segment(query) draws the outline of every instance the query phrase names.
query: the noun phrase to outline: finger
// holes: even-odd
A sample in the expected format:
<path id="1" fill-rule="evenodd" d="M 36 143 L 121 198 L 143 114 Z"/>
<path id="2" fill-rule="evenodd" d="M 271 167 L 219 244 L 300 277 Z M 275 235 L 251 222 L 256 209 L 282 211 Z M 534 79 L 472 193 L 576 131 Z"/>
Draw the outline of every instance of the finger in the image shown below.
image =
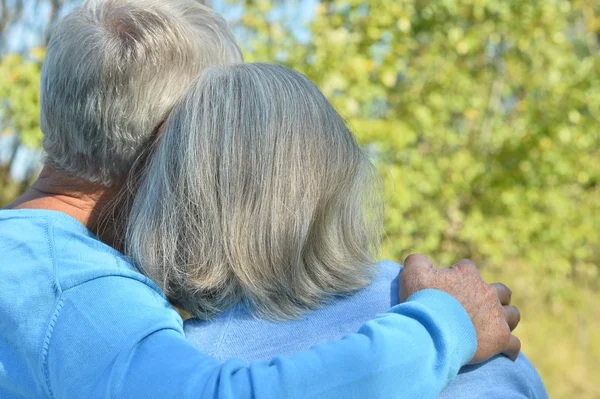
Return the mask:
<path id="1" fill-rule="evenodd" d="M 399 298 L 400 302 L 404 302 L 410 295 L 423 288 L 422 279 L 426 277 L 429 273 L 433 271 L 432 267 L 432 263 L 426 256 L 419 254 L 414 254 L 407 257 L 404 262 L 404 268 L 400 274 L 399 289 Z"/>
<path id="2" fill-rule="evenodd" d="M 511 331 L 512 331 L 516 328 L 520 321 L 520 312 L 517 307 L 511 306 L 505 306 L 503 307 L 504 313 L 504 315 L 508 325 L 509 325 Z"/>
<path id="3" fill-rule="evenodd" d="M 515 336 L 511 334 L 509 342 L 506 349 L 502 354 L 504 355 L 513 361 L 513 362 L 517 360 L 519 354 L 521 349 L 521 343 L 519 339 Z"/>
<path id="4" fill-rule="evenodd" d="M 494 284 L 490 284 L 496 291 L 501 304 L 504 306 L 510 305 L 512 294 L 512 292 L 505 284 L 501 283 L 492 283 Z"/>
<path id="5" fill-rule="evenodd" d="M 412 254 L 405 258 L 404 265 L 404 273 L 408 268 L 408 270 L 420 268 L 427 269 L 432 269 L 433 267 L 431 260 L 424 255 L 420 254 Z"/>

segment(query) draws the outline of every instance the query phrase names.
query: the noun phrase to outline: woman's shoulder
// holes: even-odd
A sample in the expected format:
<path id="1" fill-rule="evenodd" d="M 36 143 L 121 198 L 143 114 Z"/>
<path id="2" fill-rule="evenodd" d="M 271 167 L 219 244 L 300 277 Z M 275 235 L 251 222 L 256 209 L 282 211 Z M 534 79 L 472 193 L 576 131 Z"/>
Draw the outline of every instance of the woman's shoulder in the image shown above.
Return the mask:
<path id="1" fill-rule="evenodd" d="M 481 364 L 462 367 L 457 377 L 440 395 L 440 399 L 451 398 L 469 399 L 482 398 L 496 399 L 513 398 L 544 399 L 548 398 L 543 382 L 534 367 L 524 354 L 520 354 L 518 359 L 514 362 L 503 356 L 499 355 Z"/>
<path id="2" fill-rule="evenodd" d="M 403 266 L 393 261 L 389 260 L 383 260 L 377 263 L 377 271 L 378 269 L 377 278 L 383 280 L 387 279 L 389 281 L 397 278 L 399 274 L 403 267 Z"/>
<path id="3" fill-rule="evenodd" d="M 397 304 L 399 299 L 398 291 L 399 285 L 399 276 L 402 266 L 394 261 L 385 260 L 377 263 L 376 268 L 376 272 L 372 281 L 371 284 L 364 289 L 363 295 L 381 297 L 384 295 L 390 300 L 386 302 L 387 308 L 382 311 L 384 311 Z"/>
<path id="4" fill-rule="evenodd" d="M 250 311 L 243 306 L 238 306 L 210 321 L 188 320 L 184 325 L 186 336 L 191 342 L 206 352 L 220 359 L 234 356 L 247 361 L 256 360 L 266 360 L 278 355 L 289 355 L 317 344 L 339 339 L 358 330 L 364 323 L 378 314 L 386 311 L 398 301 L 397 279 L 401 266 L 394 262 L 382 261 L 377 264 L 374 279 L 370 284 L 352 295 L 343 295 L 333 298 L 321 307 L 313 310 L 296 319 L 283 322 L 273 322 L 253 317 Z"/>

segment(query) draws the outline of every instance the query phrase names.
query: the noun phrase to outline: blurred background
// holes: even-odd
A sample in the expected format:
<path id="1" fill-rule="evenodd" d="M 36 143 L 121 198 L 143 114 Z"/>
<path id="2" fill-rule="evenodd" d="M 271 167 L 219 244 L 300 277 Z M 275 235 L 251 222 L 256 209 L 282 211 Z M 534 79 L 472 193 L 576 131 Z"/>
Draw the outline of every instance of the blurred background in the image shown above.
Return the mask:
<path id="1" fill-rule="evenodd" d="M 206 2 L 225 16 L 244 50 L 246 60 L 279 62 L 300 71 L 312 79 L 345 117 L 380 169 L 386 190 L 386 233 L 382 257 L 400 261 L 411 252 L 423 252 L 443 266 L 465 256 L 476 260 L 489 282 L 500 280 L 512 287 L 514 301 L 522 311 L 522 322 L 517 331 L 523 342 L 523 350 L 538 368 L 552 398 L 600 398 L 600 104 L 600 0 L 437 0 L 320 0 L 240 1 L 215 0 Z M 55 20 L 70 10 L 79 1 L 59 0 L 0 0 L 0 207 L 7 204 L 28 186 L 39 170 L 41 133 L 38 125 L 39 77 L 49 30 Z"/>

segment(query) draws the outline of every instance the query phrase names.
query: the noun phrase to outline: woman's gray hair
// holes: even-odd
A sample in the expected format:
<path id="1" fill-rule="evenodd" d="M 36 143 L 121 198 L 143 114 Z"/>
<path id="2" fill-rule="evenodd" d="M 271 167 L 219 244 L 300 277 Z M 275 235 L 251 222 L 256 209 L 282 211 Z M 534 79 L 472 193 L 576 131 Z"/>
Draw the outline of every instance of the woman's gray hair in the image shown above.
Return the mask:
<path id="1" fill-rule="evenodd" d="M 380 185 L 373 167 L 338 114 L 317 88 L 303 75 L 280 66 L 264 64 L 241 64 L 207 69 L 199 78 L 168 119 L 157 150 L 151 159 L 133 205 L 127 229 L 126 250 L 144 273 L 158 283 L 171 299 L 197 317 L 206 319 L 242 301 L 261 316 L 277 320 L 294 317 L 336 295 L 350 293 L 367 285 L 372 277 L 375 253 L 380 235 L 381 219 Z"/>
<path id="2" fill-rule="evenodd" d="M 135 160 L 193 80 L 205 67 L 242 62 L 241 53 L 224 20 L 216 13 L 193 0 L 89 0 L 76 8 L 54 28 L 48 48 L 41 77 L 41 127 L 44 134 L 43 144 L 47 163 L 57 169 L 84 180 L 109 186 L 123 180 Z"/>

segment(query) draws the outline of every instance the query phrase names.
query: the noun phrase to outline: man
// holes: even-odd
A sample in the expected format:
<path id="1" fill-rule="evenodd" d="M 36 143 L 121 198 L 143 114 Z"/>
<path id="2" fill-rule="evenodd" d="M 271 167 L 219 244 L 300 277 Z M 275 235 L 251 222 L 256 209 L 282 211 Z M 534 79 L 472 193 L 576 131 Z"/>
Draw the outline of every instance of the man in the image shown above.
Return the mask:
<path id="1" fill-rule="evenodd" d="M 140 274 L 127 258 L 101 241 L 119 243 L 103 225 L 112 213 L 134 162 L 149 146 L 169 112 L 198 72 L 210 65 L 242 62 L 241 54 L 222 18 L 191 0 L 91 0 L 77 8 L 57 26 L 49 44 L 41 83 L 41 126 L 44 133 L 45 167 L 31 189 L 0 213 L 0 396 L 4 398 L 158 397 L 376 397 L 390 394 L 389 385 L 398 397 L 435 397 L 456 375 L 460 367 L 469 362 L 479 362 L 503 351 L 514 359 L 519 351 L 519 341 L 509 332 L 518 322 L 518 310 L 509 306 L 510 292 L 505 286 L 491 287 L 483 282 L 473 265 L 465 261 L 450 270 L 434 271 L 421 256 L 407 259 L 402 277 L 402 294 L 412 296 L 346 339 L 267 363 L 246 364 L 232 359 L 222 364 L 198 351 L 183 338 L 182 321 L 155 284 Z"/>

